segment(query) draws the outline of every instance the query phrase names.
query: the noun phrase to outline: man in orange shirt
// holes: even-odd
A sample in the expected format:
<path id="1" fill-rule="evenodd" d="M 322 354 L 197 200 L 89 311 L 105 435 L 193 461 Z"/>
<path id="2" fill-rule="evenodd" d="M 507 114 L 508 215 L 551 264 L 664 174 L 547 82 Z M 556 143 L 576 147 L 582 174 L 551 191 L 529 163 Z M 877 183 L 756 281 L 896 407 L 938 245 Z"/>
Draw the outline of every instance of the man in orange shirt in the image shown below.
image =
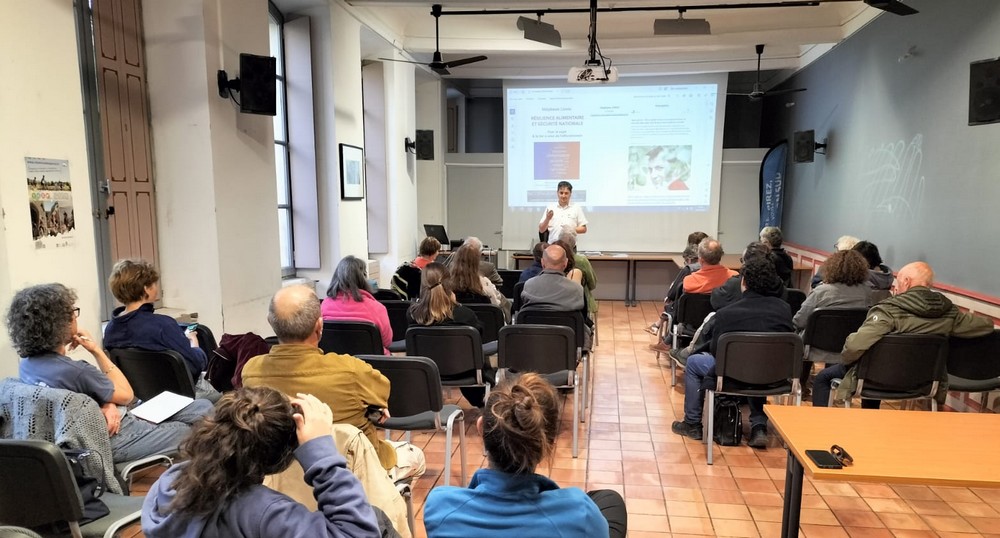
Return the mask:
<path id="1" fill-rule="evenodd" d="M 683 293 L 709 293 L 726 282 L 730 277 L 735 276 L 737 272 L 720 265 L 724 252 L 722 246 L 717 240 L 707 237 L 700 242 L 698 246 L 699 262 L 701 266 L 699 270 L 685 277 L 683 284 Z"/>

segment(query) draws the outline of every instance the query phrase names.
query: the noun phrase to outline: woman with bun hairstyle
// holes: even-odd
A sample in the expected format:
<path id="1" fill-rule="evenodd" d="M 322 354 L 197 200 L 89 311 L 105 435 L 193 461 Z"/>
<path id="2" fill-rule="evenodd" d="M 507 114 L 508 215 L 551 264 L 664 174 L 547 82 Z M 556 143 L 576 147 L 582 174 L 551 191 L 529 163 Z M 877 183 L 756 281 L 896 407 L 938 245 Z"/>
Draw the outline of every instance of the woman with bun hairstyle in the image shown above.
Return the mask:
<path id="1" fill-rule="evenodd" d="M 424 524 L 429 538 L 540 536 L 622 538 L 626 535 L 627 517 L 624 501 L 618 493 L 610 490 L 601 490 L 585 493 L 577 488 L 561 488 L 547 477 L 535 473 L 536 467 L 553 453 L 558 429 L 559 415 L 556 389 L 537 374 L 527 373 L 503 383 L 490 393 L 476 427 L 483 438 L 490 468 L 476 471 L 468 488 L 440 486 L 430 490 L 424 509 Z"/>
<path id="2" fill-rule="evenodd" d="M 149 538 L 218 536 L 239 537 L 380 537 L 375 514 L 367 501 L 360 482 L 347 468 L 346 460 L 337 450 L 331 435 L 332 414 L 330 408 L 313 396 L 301 394 L 292 401 L 276 390 L 265 387 L 246 387 L 222 396 L 213 414 L 194 426 L 189 440 L 182 446 L 182 462 L 171 467 L 158 479 L 146 496 L 141 515 L 142 531 Z M 265 476 L 282 472 L 289 466 L 294 457 L 305 470 L 304 480 L 313 487 L 319 510 L 315 513 L 285 495 L 261 485 Z"/>

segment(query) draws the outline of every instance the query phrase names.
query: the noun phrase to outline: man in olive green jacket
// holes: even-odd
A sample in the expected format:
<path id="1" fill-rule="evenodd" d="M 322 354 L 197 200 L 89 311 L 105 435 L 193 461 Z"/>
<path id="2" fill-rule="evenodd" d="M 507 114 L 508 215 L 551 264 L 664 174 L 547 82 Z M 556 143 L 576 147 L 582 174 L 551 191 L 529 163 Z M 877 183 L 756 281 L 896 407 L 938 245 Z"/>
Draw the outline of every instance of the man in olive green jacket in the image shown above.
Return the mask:
<path id="1" fill-rule="evenodd" d="M 832 379 L 843 378 L 837 396 L 844 396 L 856 387 L 856 374 L 853 366 L 864 353 L 887 334 L 928 334 L 969 338 L 985 335 L 993 331 L 993 323 L 990 319 L 961 311 L 945 296 L 930 289 L 933 284 L 934 272 L 926 262 L 913 262 L 903 267 L 897 275 L 894 288 L 895 296 L 881 302 L 870 309 L 866 320 L 858 331 L 848 336 L 842 354 L 844 363 L 830 366 L 818 373 L 814 383 L 813 406 L 827 406 Z M 862 400 L 862 407 L 878 408 L 878 400 Z M 945 395 L 942 389 L 939 393 L 939 401 Z"/>

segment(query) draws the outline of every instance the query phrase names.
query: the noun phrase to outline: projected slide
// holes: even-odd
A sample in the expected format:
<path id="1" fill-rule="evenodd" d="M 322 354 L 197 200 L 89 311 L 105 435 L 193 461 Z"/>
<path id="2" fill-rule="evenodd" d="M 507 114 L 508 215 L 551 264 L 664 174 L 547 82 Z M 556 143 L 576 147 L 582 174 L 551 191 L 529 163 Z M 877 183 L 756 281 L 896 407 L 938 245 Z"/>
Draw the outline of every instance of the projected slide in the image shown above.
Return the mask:
<path id="1" fill-rule="evenodd" d="M 712 201 L 713 168 L 719 88 L 717 84 L 644 85 L 594 86 L 547 88 L 506 87 L 507 164 L 507 199 L 509 207 L 527 209 L 542 208 L 553 202 L 557 182 L 567 180 L 574 185 L 573 201 L 593 212 L 631 210 L 706 212 Z"/>

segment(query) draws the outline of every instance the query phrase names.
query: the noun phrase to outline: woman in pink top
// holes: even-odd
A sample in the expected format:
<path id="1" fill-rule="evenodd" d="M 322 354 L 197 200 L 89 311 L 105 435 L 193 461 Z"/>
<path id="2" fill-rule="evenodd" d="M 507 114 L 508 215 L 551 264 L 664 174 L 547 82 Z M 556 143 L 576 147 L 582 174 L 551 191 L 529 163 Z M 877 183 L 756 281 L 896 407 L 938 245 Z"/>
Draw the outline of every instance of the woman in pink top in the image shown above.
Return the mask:
<path id="1" fill-rule="evenodd" d="M 327 292 L 327 297 L 322 302 L 321 309 L 323 320 L 368 321 L 374 323 L 380 332 L 385 354 L 389 354 L 388 347 L 391 343 L 393 335 L 386 308 L 372 296 L 368 290 L 365 262 L 350 255 L 341 260 L 336 269 Z"/>

